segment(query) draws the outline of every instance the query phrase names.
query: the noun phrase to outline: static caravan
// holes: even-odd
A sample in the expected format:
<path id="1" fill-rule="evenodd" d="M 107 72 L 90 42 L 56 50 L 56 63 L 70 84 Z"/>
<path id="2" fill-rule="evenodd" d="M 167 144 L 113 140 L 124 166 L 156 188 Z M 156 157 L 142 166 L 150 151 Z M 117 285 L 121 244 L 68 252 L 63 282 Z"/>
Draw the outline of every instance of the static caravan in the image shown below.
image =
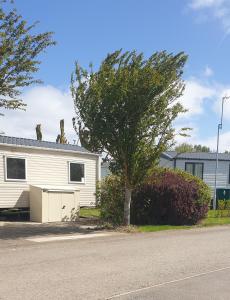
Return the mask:
<path id="1" fill-rule="evenodd" d="M 68 144 L 60 144 L 52 142 L 40 141 L 29 139 L 4 136 L 0 136 L 0 209 L 7 208 L 24 208 L 30 206 L 31 194 L 30 192 L 31 186 L 44 187 L 46 191 L 63 191 L 66 189 L 67 192 L 76 191 L 78 195 L 80 206 L 95 206 L 95 201 L 96 183 L 100 178 L 100 159 L 99 155 L 90 152 L 80 146 Z"/>
<path id="2" fill-rule="evenodd" d="M 179 169 L 183 170 L 202 179 L 210 188 L 212 192 L 212 195 L 214 195 L 215 180 L 216 158 L 216 153 L 212 152 L 187 152 L 181 153 L 173 151 L 162 152 L 159 163 L 159 166 L 166 168 Z M 217 189 L 217 199 L 223 199 L 230 200 L 230 153 L 219 153 L 219 157 L 218 166 L 216 177 Z M 107 163 L 102 163 L 101 170 L 101 174 L 102 178 L 110 174 L 109 163 L 105 162 Z"/>
<path id="3" fill-rule="evenodd" d="M 169 151 L 162 153 L 160 161 L 160 166 L 165 167 L 181 169 L 196 176 L 201 178 L 211 189 L 214 195 L 215 180 L 216 158 L 216 153 L 210 152 L 190 152 L 178 153 L 175 151 Z M 223 199 L 230 200 L 230 153 L 219 153 L 219 159 L 216 179 L 217 181 L 217 199 Z"/>

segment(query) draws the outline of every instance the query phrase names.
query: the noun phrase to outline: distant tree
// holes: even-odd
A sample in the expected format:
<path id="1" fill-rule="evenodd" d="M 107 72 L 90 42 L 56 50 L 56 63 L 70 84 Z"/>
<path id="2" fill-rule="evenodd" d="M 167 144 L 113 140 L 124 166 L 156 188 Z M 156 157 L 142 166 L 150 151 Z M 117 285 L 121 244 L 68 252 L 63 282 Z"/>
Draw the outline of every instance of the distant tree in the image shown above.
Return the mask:
<path id="1" fill-rule="evenodd" d="M 175 151 L 179 153 L 189 152 L 193 152 L 194 150 L 194 148 L 192 144 L 184 143 L 181 144 L 175 147 Z"/>
<path id="2" fill-rule="evenodd" d="M 69 143 L 68 142 L 65 136 L 64 127 L 64 119 L 60 120 L 60 135 L 59 133 L 56 139 L 56 143 L 65 144 Z"/>
<path id="3" fill-rule="evenodd" d="M 41 141 L 42 139 L 42 133 L 41 128 L 41 124 L 37 124 L 36 127 L 36 132 L 37 140 Z"/>
<path id="4" fill-rule="evenodd" d="M 211 151 L 209 147 L 200 145 L 194 145 L 194 148 L 195 152 L 210 152 Z"/>
<path id="5" fill-rule="evenodd" d="M 198 145 L 194 145 L 186 143 L 183 143 L 175 147 L 175 151 L 179 152 L 177 153 L 192 152 L 210 152 L 210 148 L 206 146 Z"/>
<path id="6" fill-rule="evenodd" d="M 38 71 L 40 62 L 38 59 L 38 55 L 42 52 L 49 46 L 56 44 L 52 39 L 53 32 L 48 32 L 37 34 L 32 33 L 36 23 L 28 26 L 26 21 L 22 19 L 22 16 L 18 14 L 15 9 L 8 11 L 4 10 L 4 1 L 0 1 L 0 108 L 7 108 L 11 109 L 24 108 L 26 106 L 19 97 L 21 93 L 21 88 L 35 83 L 39 83 L 42 81 L 34 78 L 34 74 Z"/>
<path id="7" fill-rule="evenodd" d="M 177 100 L 181 96 L 184 89 L 184 84 L 181 78 L 183 70 L 187 57 L 183 52 L 176 55 L 170 54 L 164 51 L 155 53 L 145 61 L 142 53 L 138 55 L 135 51 L 122 53 L 121 49 L 107 56 L 100 66 L 98 71 L 94 72 L 92 67 L 87 71 L 76 64 L 75 73 L 72 77 L 71 89 L 76 112 L 75 129 L 85 145 L 92 151 L 105 152 L 115 161 L 121 172 L 124 181 L 125 191 L 124 214 L 124 225 L 130 225 L 130 210 L 131 196 L 133 188 L 143 181 L 157 163 L 161 153 L 174 143 L 174 138 L 177 133 L 172 125 L 177 116 L 185 110 Z M 185 128 L 178 133 L 184 136 Z"/>

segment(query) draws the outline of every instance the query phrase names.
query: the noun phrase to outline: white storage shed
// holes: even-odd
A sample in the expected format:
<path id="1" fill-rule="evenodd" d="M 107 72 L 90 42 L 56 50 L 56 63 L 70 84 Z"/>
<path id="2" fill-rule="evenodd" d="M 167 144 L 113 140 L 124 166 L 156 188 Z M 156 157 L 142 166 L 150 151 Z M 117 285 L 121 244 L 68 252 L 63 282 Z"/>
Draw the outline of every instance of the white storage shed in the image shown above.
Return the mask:
<path id="1" fill-rule="evenodd" d="M 52 186 L 30 186 L 30 220 L 37 222 L 53 222 L 70 221 L 74 221 L 78 218 L 80 206 L 79 201 L 79 190 L 70 187 Z"/>

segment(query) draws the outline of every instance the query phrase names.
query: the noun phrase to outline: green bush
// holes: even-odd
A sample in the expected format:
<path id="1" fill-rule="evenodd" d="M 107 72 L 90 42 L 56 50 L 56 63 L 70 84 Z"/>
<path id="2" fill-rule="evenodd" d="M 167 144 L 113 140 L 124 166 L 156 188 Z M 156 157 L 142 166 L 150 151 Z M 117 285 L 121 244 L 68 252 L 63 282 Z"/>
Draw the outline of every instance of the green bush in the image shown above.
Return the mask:
<path id="1" fill-rule="evenodd" d="M 105 222 L 106 222 L 110 223 L 114 225 L 118 225 L 122 224 L 123 220 L 124 198 L 124 189 L 123 185 L 122 180 L 119 176 L 113 175 L 108 175 L 102 180 L 100 184 L 98 184 L 96 196 L 97 196 L 97 204 L 100 209 L 101 213 L 101 219 Z"/>
<path id="2" fill-rule="evenodd" d="M 215 217 L 229 217 L 230 215 L 230 199 L 226 200 L 218 200 L 217 203 L 218 210 L 217 210 L 215 215 L 217 216 Z"/>
<path id="3" fill-rule="evenodd" d="M 177 170 L 157 168 L 149 179 L 134 190 L 132 194 L 131 213 L 131 220 L 132 224 L 194 224 L 204 217 L 207 212 L 211 197 L 211 193 L 209 188 L 202 180 L 187 173 L 181 170 Z M 106 222 L 116 225 L 122 224 L 123 220 L 124 198 L 124 185 L 121 177 L 114 175 L 109 175 L 102 180 L 97 189 L 97 202 L 101 212 L 101 219 Z"/>
<path id="4" fill-rule="evenodd" d="M 226 200 L 218 200 L 218 209 L 221 210 L 225 210 L 226 208 Z"/>
<path id="5" fill-rule="evenodd" d="M 207 213 L 211 197 L 210 189 L 202 180 L 187 173 L 181 170 L 176 170 L 157 168 L 144 184 L 141 184 L 133 193 L 131 208 L 131 219 L 133 224 L 159 224 L 182 225 L 186 225 L 195 224 L 204 217 Z"/>

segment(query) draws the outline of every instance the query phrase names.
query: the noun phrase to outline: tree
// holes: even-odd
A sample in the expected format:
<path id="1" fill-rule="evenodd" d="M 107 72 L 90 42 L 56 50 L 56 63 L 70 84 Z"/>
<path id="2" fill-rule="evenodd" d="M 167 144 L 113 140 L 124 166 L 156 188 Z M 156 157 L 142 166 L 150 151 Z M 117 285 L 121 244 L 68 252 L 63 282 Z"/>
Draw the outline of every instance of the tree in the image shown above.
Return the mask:
<path id="1" fill-rule="evenodd" d="M 12 109 L 23 108 L 26 106 L 19 97 L 21 93 L 21 88 L 36 83 L 42 82 L 38 79 L 34 79 L 33 74 L 37 72 L 40 62 L 38 59 L 38 55 L 42 52 L 49 46 L 56 44 L 52 39 L 53 32 L 47 32 L 39 34 L 33 34 L 32 32 L 37 23 L 28 26 L 26 21 L 19 15 L 15 9 L 11 10 L 8 12 L 4 11 L 3 6 L 4 1 L 0 1 L 0 108 L 8 108 Z"/>
<path id="2" fill-rule="evenodd" d="M 119 167 L 124 180 L 125 190 L 124 215 L 124 225 L 130 225 L 130 211 L 131 195 L 133 188 L 143 181 L 158 161 L 160 154 L 173 144 L 174 138 L 177 133 L 173 127 L 172 123 L 180 113 L 186 111 L 177 100 L 181 96 L 184 89 L 184 84 L 181 78 L 183 70 L 187 57 L 183 52 L 176 55 L 169 54 L 165 51 L 155 53 L 145 61 L 142 53 L 138 54 L 134 51 L 122 53 L 121 49 L 107 56 L 102 62 L 98 71 L 93 71 L 93 67 L 88 71 L 76 64 L 75 72 L 72 76 L 71 87 L 76 113 L 75 123 L 78 129 L 77 133 L 85 131 L 87 139 L 88 149 L 100 152 L 107 152 Z M 178 133 L 184 135 L 186 128 L 182 128 Z"/>
<path id="3" fill-rule="evenodd" d="M 194 152 L 194 148 L 192 144 L 184 143 L 181 144 L 175 147 L 175 151 L 179 153 L 190 152 Z"/>
<path id="4" fill-rule="evenodd" d="M 65 144 L 69 143 L 68 142 L 65 136 L 64 127 L 64 119 L 60 120 L 60 135 L 59 133 L 56 139 L 56 143 Z"/>
<path id="5" fill-rule="evenodd" d="M 210 148 L 206 146 L 198 145 L 194 145 L 194 148 L 195 152 L 210 152 Z"/>
<path id="6" fill-rule="evenodd" d="M 37 139 L 38 141 L 42 141 L 42 137 L 41 124 L 37 124 L 36 127 L 36 133 Z"/>
<path id="7" fill-rule="evenodd" d="M 179 153 L 192 152 L 210 152 L 210 148 L 206 146 L 198 145 L 194 145 L 186 143 L 183 143 L 175 147 L 175 151 Z"/>

